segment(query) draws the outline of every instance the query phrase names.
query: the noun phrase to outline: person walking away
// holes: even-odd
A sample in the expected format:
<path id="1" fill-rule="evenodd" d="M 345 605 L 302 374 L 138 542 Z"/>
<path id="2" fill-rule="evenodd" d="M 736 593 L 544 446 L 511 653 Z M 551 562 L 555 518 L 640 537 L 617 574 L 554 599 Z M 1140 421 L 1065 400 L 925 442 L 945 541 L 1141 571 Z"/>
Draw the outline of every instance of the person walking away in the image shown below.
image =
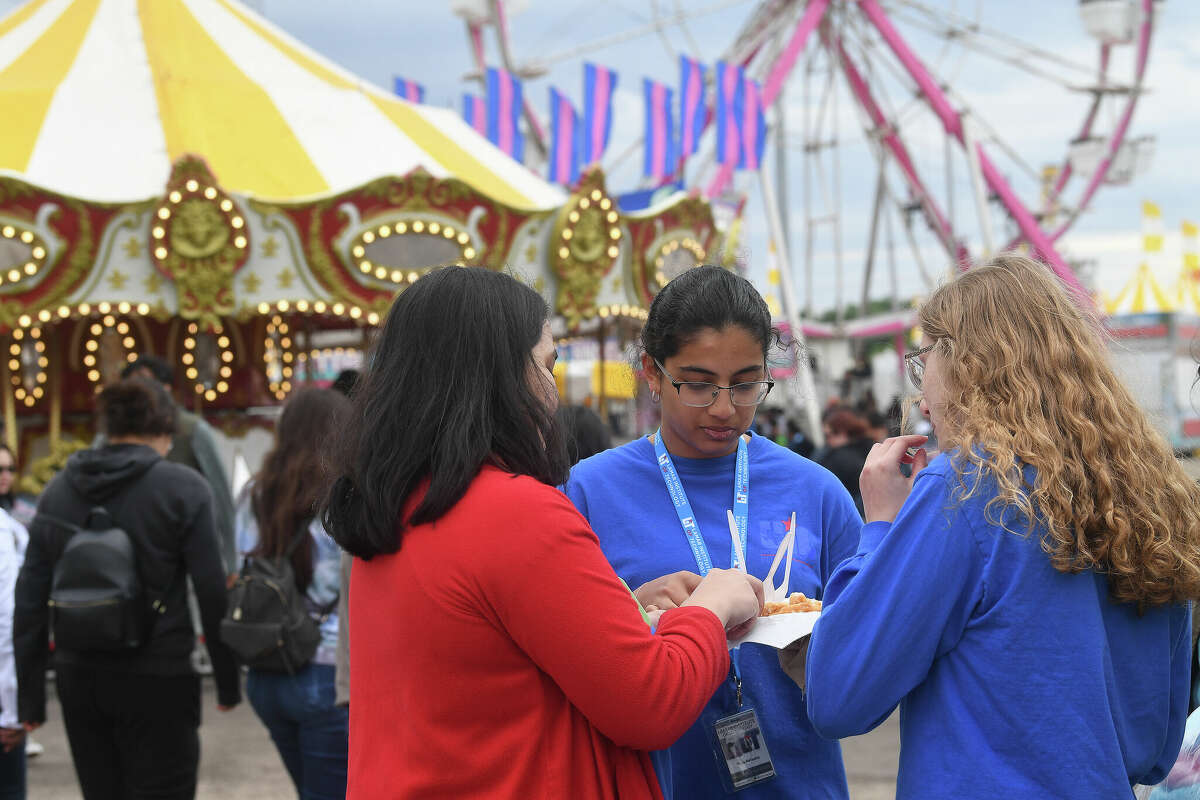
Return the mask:
<path id="1" fill-rule="evenodd" d="M 925 436 L 900 436 L 875 446 L 861 475 L 867 521 L 857 553 L 838 567 L 827 588 L 825 609 L 812 634 L 804 677 L 809 716 L 819 733 L 834 739 L 867 732 L 900 706 L 901 744 L 897 798 L 1130 798 L 1133 783 L 1156 784 L 1174 764 L 1183 734 L 1189 694 L 1190 602 L 1200 597 L 1200 497 L 1169 449 L 1112 369 L 1098 322 L 1078 307 L 1046 266 L 1011 253 L 971 269 L 935 291 L 920 310 L 921 348 L 906 356 L 911 378 L 922 393 L 920 408 L 944 450 L 930 461 L 920 446 Z M 785 651 L 780 660 L 795 674 L 800 653 Z M 911 461 L 914 477 L 905 478 L 898 467 Z"/>
<path id="2" fill-rule="evenodd" d="M 228 573 L 235 571 L 237 560 L 234 532 L 234 506 L 229 478 L 217 445 L 214 430 L 202 417 L 184 408 L 176 402 L 176 428 L 166 457 L 168 461 L 185 465 L 199 472 L 209 484 L 214 500 L 213 510 L 220 553 Z M 163 359 L 143 354 L 121 371 L 121 378 L 139 377 L 161 383 L 174 401 L 174 372 Z"/>
<path id="3" fill-rule="evenodd" d="M 507 275 L 485 269 L 450 267 L 428 273 L 398 296 L 380 333 L 344 432 L 324 516 L 326 529 L 355 557 L 350 584 L 351 700 L 348 798 L 571 798 L 575 800 L 657 800 L 661 795 L 646 751 L 667 746 L 688 728 L 728 670 L 726 635 L 747 631 L 761 609 L 761 583 L 733 570 L 713 570 L 681 607 L 660 614 L 653 633 L 601 551 L 586 522 L 556 487 L 568 476 L 563 434 L 555 419 L 554 347 L 545 300 Z"/>
<path id="4" fill-rule="evenodd" d="M 14 631 L 19 697 L 19 717 L 29 731 L 46 721 L 46 677 L 51 629 L 48 604 L 56 567 L 72 537 L 91 534 L 78 530 L 100 506 L 131 541 L 146 600 L 157 599 L 143 610 L 149 621 L 142 645 L 122 651 L 72 649 L 58 640 L 54 654 L 56 686 L 74 764 L 84 799 L 151 798 L 186 800 L 195 796 L 199 757 L 200 681 L 189 661 L 194 638 L 186 598 L 186 578 L 194 585 L 216 682 L 218 709 L 227 711 L 240 701 L 239 676 L 231 655 L 220 641 L 219 628 L 225 608 L 225 579 L 214 529 L 212 493 L 197 472 L 164 459 L 176 427 L 174 403 L 160 383 L 128 378 L 105 388 L 98 397 L 98 411 L 108 441 L 103 447 L 75 452 L 42 494 L 17 585 Z"/>
<path id="5" fill-rule="evenodd" d="M 340 550 L 314 515 L 318 499 L 324 488 L 323 455 L 346 423 L 350 402 L 340 393 L 326 389 L 307 389 L 289 398 L 276 426 L 274 447 L 264 460 L 263 467 L 242 493 L 235 520 L 239 552 L 253 556 L 280 557 L 291 551 L 292 569 L 314 617 L 320 619 L 321 640 L 313 660 L 292 674 L 249 667 L 246 692 L 253 709 L 268 730 L 301 799 L 306 800 L 329 800 L 346 797 L 348 712 L 335 704 L 335 667 L 341 621 L 335 609 L 341 591 Z"/>
<path id="6" fill-rule="evenodd" d="M 26 529 L 36 511 L 36 497 L 17 490 L 19 472 L 17 460 L 12 450 L 6 445 L 0 444 L 0 509 L 8 513 Z M 19 548 L 22 555 L 26 544 L 22 541 Z"/>
<path id="7" fill-rule="evenodd" d="M 23 800 L 26 796 L 26 735 L 18 714 L 16 669 L 13 645 L 13 611 L 17 578 L 23 557 L 28 534 L 24 527 L 4 510 L 0 509 L 0 800 Z"/>
<path id="8" fill-rule="evenodd" d="M 794 518 L 796 535 L 789 589 L 819 599 L 836 564 L 854 553 L 862 521 L 845 489 L 826 470 L 761 435 L 747 434 L 756 411 L 771 389 L 766 358 L 779 341 L 765 301 L 746 279 L 716 266 L 701 266 L 683 273 L 658 292 L 641 335 L 642 366 L 653 399 L 661 405 L 661 430 L 575 465 L 565 488 L 571 500 L 592 527 L 608 560 L 646 607 L 671 608 L 683 602 L 710 566 L 734 566 L 728 513 L 734 513 L 750 575 L 765 576 Z M 779 671 L 774 650 L 750 644 L 734 651 L 732 664 L 698 721 L 654 760 L 665 797 L 686 800 L 724 798 L 736 789 L 741 799 L 847 798 L 848 790 L 839 745 L 817 735 L 806 717 L 803 693 Z M 734 741 L 751 728 L 765 744 L 752 765 L 730 755 Z"/>

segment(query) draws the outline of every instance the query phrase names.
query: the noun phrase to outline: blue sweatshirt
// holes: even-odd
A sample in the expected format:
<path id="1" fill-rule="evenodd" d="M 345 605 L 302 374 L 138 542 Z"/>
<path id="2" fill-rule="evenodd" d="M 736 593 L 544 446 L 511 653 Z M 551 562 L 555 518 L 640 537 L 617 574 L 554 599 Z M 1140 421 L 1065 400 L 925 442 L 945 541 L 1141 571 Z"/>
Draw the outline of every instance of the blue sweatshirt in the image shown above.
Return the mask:
<path id="1" fill-rule="evenodd" d="M 817 598 L 838 562 L 854 553 L 862 521 L 841 482 L 825 469 L 755 434 L 748 444 L 750 492 L 747 558 L 749 572 L 764 579 L 794 510 L 796 514 L 797 536 L 789 589 Z M 632 587 L 676 571 L 698 569 L 658 467 L 651 442 L 643 438 L 578 463 L 564 489 L 598 535 L 602 549 L 618 574 Z M 839 744 L 819 737 L 808 722 L 802 691 L 780 670 L 775 650 L 754 643 L 740 647 L 739 664 L 743 680 L 743 707 L 756 710 L 777 776 L 737 793 L 739 800 L 763 798 L 847 798 L 848 793 Z M 733 678 L 722 684 L 695 725 L 672 748 L 654 756 L 666 799 L 697 800 L 726 796 L 715 751 L 708 738 L 714 721 L 738 712 Z M 730 567 L 731 541 L 725 512 L 733 506 L 735 454 L 713 459 L 673 458 L 715 567 Z M 776 572 L 776 581 L 782 580 L 783 564 Z"/>
<path id="2" fill-rule="evenodd" d="M 1188 702 L 1191 611 L 1184 605 L 1156 606 L 1139 616 L 1135 607 L 1110 600 L 1106 578 L 1092 570 L 1070 575 L 1055 571 L 1040 544 L 1045 529 L 1038 525 L 1028 537 L 1011 508 L 1000 516 L 1009 529 L 988 521 L 983 508 L 997 492 L 988 477 L 968 501 L 955 503 L 956 476 L 949 455 L 942 455 L 916 477 L 912 493 L 894 522 L 865 525 L 857 555 L 840 565 L 827 586 L 824 612 L 813 633 L 807 661 L 808 714 L 818 731 L 831 739 L 865 733 L 901 704 L 901 746 L 897 798 L 1088 798 L 1129 798 L 1131 783 L 1155 784 L 1164 776 L 1179 752 Z M 964 476 L 968 488 L 977 478 Z"/>

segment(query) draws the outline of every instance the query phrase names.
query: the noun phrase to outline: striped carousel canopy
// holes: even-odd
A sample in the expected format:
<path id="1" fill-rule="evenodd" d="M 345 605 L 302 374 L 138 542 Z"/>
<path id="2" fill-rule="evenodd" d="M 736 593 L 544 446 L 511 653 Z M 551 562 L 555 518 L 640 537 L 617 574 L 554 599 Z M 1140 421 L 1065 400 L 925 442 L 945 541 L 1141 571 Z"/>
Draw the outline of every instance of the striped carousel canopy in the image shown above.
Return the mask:
<path id="1" fill-rule="evenodd" d="M 457 177 L 498 201 L 521 208 L 548 208 L 563 203 L 563 193 L 499 151 L 449 110 L 406 102 L 338 67 L 234 0 L 31 0 L 0 21 L 0 105 L 4 110 L 0 169 L 62 194 L 102 201 L 129 201 L 155 196 L 162 191 L 173 161 L 187 152 L 203 156 L 225 189 L 266 198 L 285 200 L 343 191 L 388 174 L 402 175 L 419 166 L 436 177 Z"/>
<path id="2" fill-rule="evenodd" d="M 1148 264 L 1142 262 L 1134 275 L 1115 298 L 1105 303 L 1105 309 L 1110 316 L 1133 314 L 1168 313 L 1177 310 L 1168 292 L 1164 290 L 1156 279 Z"/>

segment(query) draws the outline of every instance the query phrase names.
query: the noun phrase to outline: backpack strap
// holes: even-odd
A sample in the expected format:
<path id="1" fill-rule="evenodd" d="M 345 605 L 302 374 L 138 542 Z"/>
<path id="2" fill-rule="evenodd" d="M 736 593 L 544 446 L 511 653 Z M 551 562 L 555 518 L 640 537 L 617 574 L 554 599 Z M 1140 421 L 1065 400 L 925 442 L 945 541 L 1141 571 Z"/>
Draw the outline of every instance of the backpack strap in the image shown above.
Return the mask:
<path id="1" fill-rule="evenodd" d="M 283 557 L 290 560 L 299 546 L 309 534 L 309 526 L 314 517 L 307 517 L 300 522 L 297 530 L 286 550 Z M 340 598 L 340 589 L 335 594 L 333 599 L 328 605 L 318 606 L 314 603 L 310 604 L 323 622 L 337 606 Z"/>

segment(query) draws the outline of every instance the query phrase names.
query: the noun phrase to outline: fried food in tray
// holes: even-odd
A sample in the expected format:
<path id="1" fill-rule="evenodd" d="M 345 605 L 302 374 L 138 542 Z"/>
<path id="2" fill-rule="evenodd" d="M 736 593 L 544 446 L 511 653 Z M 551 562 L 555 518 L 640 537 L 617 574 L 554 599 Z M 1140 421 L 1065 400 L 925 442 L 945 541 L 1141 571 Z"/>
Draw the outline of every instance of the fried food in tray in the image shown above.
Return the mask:
<path id="1" fill-rule="evenodd" d="M 811 612 L 819 612 L 822 608 L 822 601 L 808 598 L 802 593 L 794 591 L 786 602 L 780 602 L 770 601 L 766 602 L 760 616 L 771 616 L 779 614 Z"/>

